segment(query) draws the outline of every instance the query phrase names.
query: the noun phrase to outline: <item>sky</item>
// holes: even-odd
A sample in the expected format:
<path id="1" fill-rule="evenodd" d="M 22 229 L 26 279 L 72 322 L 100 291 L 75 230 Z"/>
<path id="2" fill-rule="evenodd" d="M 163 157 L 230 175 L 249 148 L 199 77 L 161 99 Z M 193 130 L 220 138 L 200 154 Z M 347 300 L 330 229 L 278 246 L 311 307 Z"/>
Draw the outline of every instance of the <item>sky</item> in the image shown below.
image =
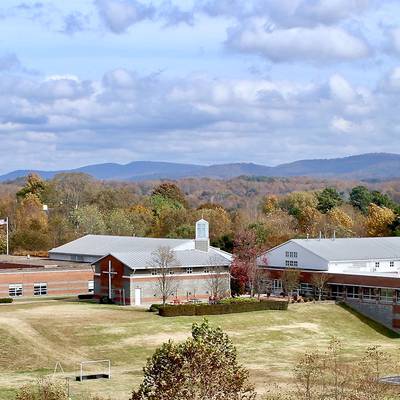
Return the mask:
<path id="1" fill-rule="evenodd" d="M 339 157 L 370 152 L 400 152 L 400 0 L 390 0 L 103 0 L 35 1 L 0 0 L 0 174 L 16 169 L 61 169 L 106 162 L 126 163 L 138 160 L 148 160 L 206 164 L 236 162 L 252 162 L 271 165 L 302 159 Z"/>

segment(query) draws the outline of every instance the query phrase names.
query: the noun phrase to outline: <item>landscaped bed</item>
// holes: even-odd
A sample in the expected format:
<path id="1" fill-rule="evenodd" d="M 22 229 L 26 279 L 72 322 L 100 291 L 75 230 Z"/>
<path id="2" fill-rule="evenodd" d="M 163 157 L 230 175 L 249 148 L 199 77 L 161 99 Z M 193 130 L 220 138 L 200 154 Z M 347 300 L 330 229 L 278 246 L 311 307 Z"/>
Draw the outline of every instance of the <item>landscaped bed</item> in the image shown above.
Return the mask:
<path id="1" fill-rule="evenodd" d="M 233 299 L 226 299 L 216 304 L 208 304 L 204 303 L 196 304 L 185 304 L 175 305 L 157 306 L 153 305 L 150 309 L 157 309 L 160 316 L 166 317 L 185 316 L 191 316 L 214 315 L 236 313 L 267 310 L 287 310 L 289 301 L 281 299 L 262 299 L 260 300 L 252 298 L 239 298 Z"/>

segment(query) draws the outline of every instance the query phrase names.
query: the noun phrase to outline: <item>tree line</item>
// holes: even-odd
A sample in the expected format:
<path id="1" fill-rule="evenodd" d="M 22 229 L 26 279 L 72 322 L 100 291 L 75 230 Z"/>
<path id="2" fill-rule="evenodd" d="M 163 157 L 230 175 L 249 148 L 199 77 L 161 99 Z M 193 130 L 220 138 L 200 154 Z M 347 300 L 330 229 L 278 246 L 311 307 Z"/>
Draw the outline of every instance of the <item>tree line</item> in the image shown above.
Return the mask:
<path id="1" fill-rule="evenodd" d="M 363 185 L 347 186 L 341 191 L 335 186 L 321 186 L 322 182 L 297 178 L 293 180 L 271 178 L 263 180 L 240 178 L 226 182 L 206 180 L 208 191 L 204 189 L 205 179 L 186 179 L 174 182 L 144 182 L 138 183 L 97 181 L 88 175 L 80 173 L 62 173 L 47 181 L 31 173 L 24 181 L 0 185 L 0 217 L 10 217 L 10 243 L 12 252 L 16 254 L 45 254 L 47 250 L 87 234 L 100 234 L 179 238 L 194 238 L 195 221 L 203 217 L 209 221 L 211 244 L 230 252 L 245 246 L 247 252 L 260 252 L 292 238 L 313 237 L 343 237 L 400 235 L 399 219 L 400 207 L 389 188 L 384 192 Z M 0 250 L 5 250 L 5 235 L 1 231 L 0 240 Z M 233 193 L 240 201 L 230 202 Z M 223 190 L 216 195 L 216 188 Z M 307 190 L 291 190 L 301 188 Z"/>

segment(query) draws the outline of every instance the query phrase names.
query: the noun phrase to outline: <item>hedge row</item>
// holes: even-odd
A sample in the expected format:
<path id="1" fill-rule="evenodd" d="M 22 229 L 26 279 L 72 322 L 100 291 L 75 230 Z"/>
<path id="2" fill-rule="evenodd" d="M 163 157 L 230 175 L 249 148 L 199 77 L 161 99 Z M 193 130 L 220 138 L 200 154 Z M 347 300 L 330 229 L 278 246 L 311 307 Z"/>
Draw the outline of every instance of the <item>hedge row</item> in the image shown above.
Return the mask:
<path id="1" fill-rule="evenodd" d="M 13 301 L 13 299 L 11 298 L 0 298 L 0 303 L 12 303 Z"/>
<path id="2" fill-rule="evenodd" d="M 248 302 L 225 304 L 196 304 L 174 305 L 169 305 L 159 308 L 159 315 L 164 317 L 183 316 L 190 316 L 211 315 L 235 313 L 266 310 L 287 310 L 288 306 L 288 302 L 286 301 L 263 300 L 258 302 Z"/>
<path id="3" fill-rule="evenodd" d="M 79 300 L 92 300 L 94 298 L 94 294 L 92 293 L 88 294 L 79 294 L 78 297 Z"/>

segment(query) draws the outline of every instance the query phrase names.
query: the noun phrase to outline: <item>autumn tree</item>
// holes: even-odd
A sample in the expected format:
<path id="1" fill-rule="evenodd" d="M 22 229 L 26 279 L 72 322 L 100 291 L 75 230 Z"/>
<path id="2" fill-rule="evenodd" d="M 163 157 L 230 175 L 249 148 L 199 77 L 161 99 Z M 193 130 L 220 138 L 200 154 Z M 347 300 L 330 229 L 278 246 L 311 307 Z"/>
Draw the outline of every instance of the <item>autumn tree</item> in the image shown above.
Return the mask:
<path id="1" fill-rule="evenodd" d="M 71 215 L 71 219 L 76 229 L 77 234 L 81 235 L 94 234 L 105 234 L 107 231 L 107 227 L 104 218 L 103 214 L 96 205 L 88 205 L 76 208 Z"/>
<path id="2" fill-rule="evenodd" d="M 331 232 L 335 231 L 338 236 L 352 236 L 352 230 L 354 223 L 352 219 L 343 209 L 338 207 L 335 207 L 331 209 L 326 213 L 326 220 L 328 227 Z"/>
<path id="3" fill-rule="evenodd" d="M 13 229 L 10 240 L 11 248 L 15 251 L 21 252 L 26 251 L 44 251 L 48 249 L 50 245 L 50 238 L 48 234 L 48 221 L 46 213 L 43 210 L 43 206 L 38 196 L 32 193 L 28 193 L 18 205 L 16 211 L 15 219 L 13 222 Z"/>
<path id="4" fill-rule="evenodd" d="M 378 236 L 389 236 L 391 231 L 390 226 L 395 220 L 395 216 L 394 212 L 390 209 L 385 207 L 380 207 L 372 203 L 371 203 L 369 207 L 366 222 L 368 235 L 373 237 Z"/>
<path id="5" fill-rule="evenodd" d="M 164 307 L 169 298 L 177 293 L 178 287 L 178 279 L 174 275 L 173 267 L 177 267 L 178 263 L 174 251 L 167 247 L 161 246 L 152 253 L 148 267 L 152 269 L 156 277 L 155 285 L 155 289 L 162 299 L 162 303 Z"/>
<path id="6" fill-rule="evenodd" d="M 51 196 L 49 201 L 52 206 L 63 210 L 67 213 L 78 208 L 91 203 L 94 198 L 95 200 L 99 187 L 99 183 L 94 180 L 91 176 L 83 173 L 59 173 L 50 181 L 51 191 Z"/>
<path id="7" fill-rule="evenodd" d="M 154 216 L 151 210 L 147 207 L 141 204 L 137 204 L 130 207 L 127 211 L 128 218 L 133 228 L 135 236 L 146 236 L 151 230 L 153 226 L 154 222 Z"/>
<path id="8" fill-rule="evenodd" d="M 106 229 L 108 234 L 112 235 L 123 236 L 133 236 L 135 232 L 135 229 L 129 218 L 129 214 L 126 210 L 122 209 L 113 209 L 106 214 L 103 218 L 106 225 Z"/>
<path id="9" fill-rule="evenodd" d="M 185 196 L 176 184 L 166 182 L 168 183 L 163 183 L 154 188 L 152 192 L 151 196 L 160 196 L 171 201 L 172 202 L 176 202 L 180 204 L 184 207 L 187 208 L 188 205 Z"/>
<path id="10" fill-rule="evenodd" d="M 230 339 L 220 328 L 213 328 L 206 322 L 192 325 L 192 337 L 181 343 L 176 344 L 170 341 L 159 347 L 148 361 L 144 369 L 144 379 L 139 388 L 132 393 L 131 400 L 181 400 L 185 399 L 208 400 L 253 400 L 257 397 L 253 387 L 249 382 L 249 372 L 237 362 L 237 352 Z"/>
<path id="11" fill-rule="evenodd" d="M 39 201 L 43 202 L 43 197 L 45 193 L 48 188 L 48 186 L 44 180 L 40 176 L 35 173 L 30 173 L 26 179 L 25 186 L 20 189 L 16 194 L 17 198 L 21 200 L 25 199 L 29 195 L 33 195 L 37 197 Z"/>
<path id="12" fill-rule="evenodd" d="M 261 207 L 262 207 L 262 211 L 267 215 L 268 215 L 274 212 L 279 209 L 279 200 L 277 196 L 273 195 L 267 195 L 263 200 Z"/>
<path id="13" fill-rule="evenodd" d="M 261 253 L 261 249 L 257 244 L 257 238 L 255 232 L 251 230 L 245 230 L 238 233 L 234 242 L 233 260 L 232 275 L 234 280 L 237 274 L 246 276 L 247 283 L 251 296 L 254 296 L 255 290 L 256 280 L 258 276 L 257 256 Z"/>
<path id="14" fill-rule="evenodd" d="M 318 204 L 318 200 L 314 192 L 293 192 L 282 198 L 280 204 L 282 208 L 288 211 L 290 215 L 292 215 L 298 219 L 302 213 L 304 209 L 316 209 Z"/>

